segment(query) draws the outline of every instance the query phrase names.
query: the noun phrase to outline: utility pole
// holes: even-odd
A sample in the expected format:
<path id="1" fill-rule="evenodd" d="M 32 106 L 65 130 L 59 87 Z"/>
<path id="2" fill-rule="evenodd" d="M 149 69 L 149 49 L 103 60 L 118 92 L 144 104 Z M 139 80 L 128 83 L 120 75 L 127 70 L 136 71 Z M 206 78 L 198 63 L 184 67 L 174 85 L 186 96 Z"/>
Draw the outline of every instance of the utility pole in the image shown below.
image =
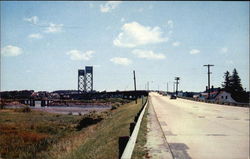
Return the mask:
<path id="1" fill-rule="evenodd" d="M 173 82 L 173 95 L 175 91 L 175 82 Z"/>
<path id="2" fill-rule="evenodd" d="M 210 74 L 212 74 L 212 72 L 210 72 L 210 67 L 215 65 L 207 64 L 209 65 L 203 65 L 204 67 L 208 67 L 208 99 L 210 99 Z"/>
<path id="3" fill-rule="evenodd" d="M 149 92 L 149 80 L 147 83 L 147 89 Z"/>
<path id="4" fill-rule="evenodd" d="M 136 81 L 135 70 L 133 70 L 134 80 L 134 87 L 136 93 Z M 136 97 L 136 105 L 137 103 L 137 95 Z"/>
<path id="5" fill-rule="evenodd" d="M 176 83 L 176 98 L 178 94 L 178 86 L 179 82 L 178 82 L 180 79 L 180 77 L 175 77 Z"/>
<path id="6" fill-rule="evenodd" d="M 167 94 L 168 92 L 168 81 L 167 83 Z"/>
<path id="7" fill-rule="evenodd" d="M 136 92 L 136 81 L 135 70 L 133 71 L 134 77 L 134 88 Z"/>

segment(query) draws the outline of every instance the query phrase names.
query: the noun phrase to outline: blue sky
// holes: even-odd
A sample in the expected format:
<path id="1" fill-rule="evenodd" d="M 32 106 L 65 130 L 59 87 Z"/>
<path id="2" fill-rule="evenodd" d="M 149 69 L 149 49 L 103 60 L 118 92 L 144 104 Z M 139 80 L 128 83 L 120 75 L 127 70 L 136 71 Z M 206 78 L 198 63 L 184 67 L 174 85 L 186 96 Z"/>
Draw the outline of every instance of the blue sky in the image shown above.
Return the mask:
<path id="1" fill-rule="evenodd" d="M 207 83 L 207 69 L 203 64 L 215 64 L 211 69 L 211 84 L 217 87 L 222 85 L 224 72 L 237 69 L 242 81 L 243 87 L 249 90 L 249 2 L 166 2 L 162 1 L 130 2 L 87 1 L 83 2 L 78 1 L 74 2 L 65 1 L 61 2 L 48 1 L 44 2 L 1 2 L 1 90 L 15 90 L 32 89 L 36 91 L 45 90 L 77 89 L 77 70 L 89 65 L 94 66 L 94 89 L 99 91 L 126 90 L 133 89 L 133 70 L 136 71 L 138 89 L 145 89 L 145 85 L 149 81 L 151 89 L 159 89 L 166 90 L 168 84 L 171 91 L 175 76 L 181 77 L 179 89 L 186 91 L 203 91 Z"/>

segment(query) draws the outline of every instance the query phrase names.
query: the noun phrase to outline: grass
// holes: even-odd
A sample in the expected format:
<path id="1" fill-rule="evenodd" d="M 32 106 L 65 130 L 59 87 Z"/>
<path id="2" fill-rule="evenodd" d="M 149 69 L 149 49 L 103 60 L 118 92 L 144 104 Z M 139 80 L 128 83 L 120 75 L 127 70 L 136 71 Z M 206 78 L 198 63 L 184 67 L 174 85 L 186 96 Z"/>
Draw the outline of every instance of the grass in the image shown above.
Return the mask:
<path id="1" fill-rule="evenodd" d="M 133 122 L 134 118 L 142 107 L 142 101 L 138 99 L 138 105 L 133 102 L 128 104 L 123 105 L 117 109 L 113 110 L 110 116 L 106 119 L 99 123 L 93 132 L 88 134 L 88 138 L 76 149 L 67 155 L 62 158 L 66 159 L 76 159 L 80 158 L 93 159 L 115 159 L 119 158 L 119 138 L 124 136 L 128 136 L 130 135 L 129 126 L 130 128 L 130 123 Z"/>
<path id="2" fill-rule="evenodd" d="M 147 158 L 147 151 L 145 147 L 147 134 L 147 122 L 148 106 L 145 110 L 145 111 L 141 124 L 139 132 L 137 138 L 134 150 L 132 155 L 132 159 L 138 159 Z"/>
<path id="3" fill-rule="evenodd" d="M 10 109 L 0 109 L 0 158 L 23 158 L 27 159 L 42 158 L 51 159 L 68 158 L 66 159 L 79 158 L 110 159 L 119 157 L 119 137 L 125 136 L 129 136 L 129 127 L 131 122 L 133 122 L 135 116 L 141 108 L 141 102 L 135 105 L 135 101 L 128 103 L 128 101 L 119 99 L 119 101 L 114 100 L 110 100 L 114 109 L 112 111 L 99 113 L 97 111 L 87 115 L 80 116 L 52 114 L 44 112 L 33 111 L 26 108 Z"/>

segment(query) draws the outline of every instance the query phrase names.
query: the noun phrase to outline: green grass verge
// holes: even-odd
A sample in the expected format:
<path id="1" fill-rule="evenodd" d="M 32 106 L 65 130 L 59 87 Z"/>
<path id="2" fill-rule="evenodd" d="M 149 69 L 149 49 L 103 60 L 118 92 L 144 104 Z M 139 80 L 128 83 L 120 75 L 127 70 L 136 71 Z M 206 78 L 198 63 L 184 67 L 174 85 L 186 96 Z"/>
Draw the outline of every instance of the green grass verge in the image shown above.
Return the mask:
<path id="1" fill-rule="evenodd" d="M 148 106 L 145 110 L 145 111 L 141 124 L 139 132 L 137 138 L 134 150 L 132 155 L 132 159 L 139 159 L 146 158 L 147 152 L 146 148 L 145 147 L 147 135 L 147 122 Z"/>
<path id="2" fill-rule="evenodd" d="M 131 121 L 132 123 L 134 119 L 134 118 L 139 111 L 142 107 L 142 103 L 141 98 L 136 105 L 134 101 L 128 104 L 123 105 L 117 109 L 113 110 L 110 117 L 97 124 L 96 130 L 88 134 L 88 136 L 82 145 L 79 146 L 76 150 L 69 154 L 65 156 L 64 155 L 64 159 L 77 159 L 81 158 L 85 159 L 115 159 L 119 158 L 119 137 L 125 136 L 129 136 L 130 134 L 129 129 Z"/>

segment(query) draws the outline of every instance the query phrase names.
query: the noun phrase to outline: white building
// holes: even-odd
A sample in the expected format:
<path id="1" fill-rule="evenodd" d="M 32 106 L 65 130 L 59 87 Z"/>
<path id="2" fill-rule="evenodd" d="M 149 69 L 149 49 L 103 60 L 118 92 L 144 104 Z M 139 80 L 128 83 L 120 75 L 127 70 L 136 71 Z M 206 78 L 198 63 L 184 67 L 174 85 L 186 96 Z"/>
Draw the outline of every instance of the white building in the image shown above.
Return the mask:
<path id="1" fill-rule="evenodd" d="M 231 97 L 231 93 L 224 91 L 220 91 L 220 93 L 215 97 L 215 101 L 229 103 L 238 103 Z"/>

